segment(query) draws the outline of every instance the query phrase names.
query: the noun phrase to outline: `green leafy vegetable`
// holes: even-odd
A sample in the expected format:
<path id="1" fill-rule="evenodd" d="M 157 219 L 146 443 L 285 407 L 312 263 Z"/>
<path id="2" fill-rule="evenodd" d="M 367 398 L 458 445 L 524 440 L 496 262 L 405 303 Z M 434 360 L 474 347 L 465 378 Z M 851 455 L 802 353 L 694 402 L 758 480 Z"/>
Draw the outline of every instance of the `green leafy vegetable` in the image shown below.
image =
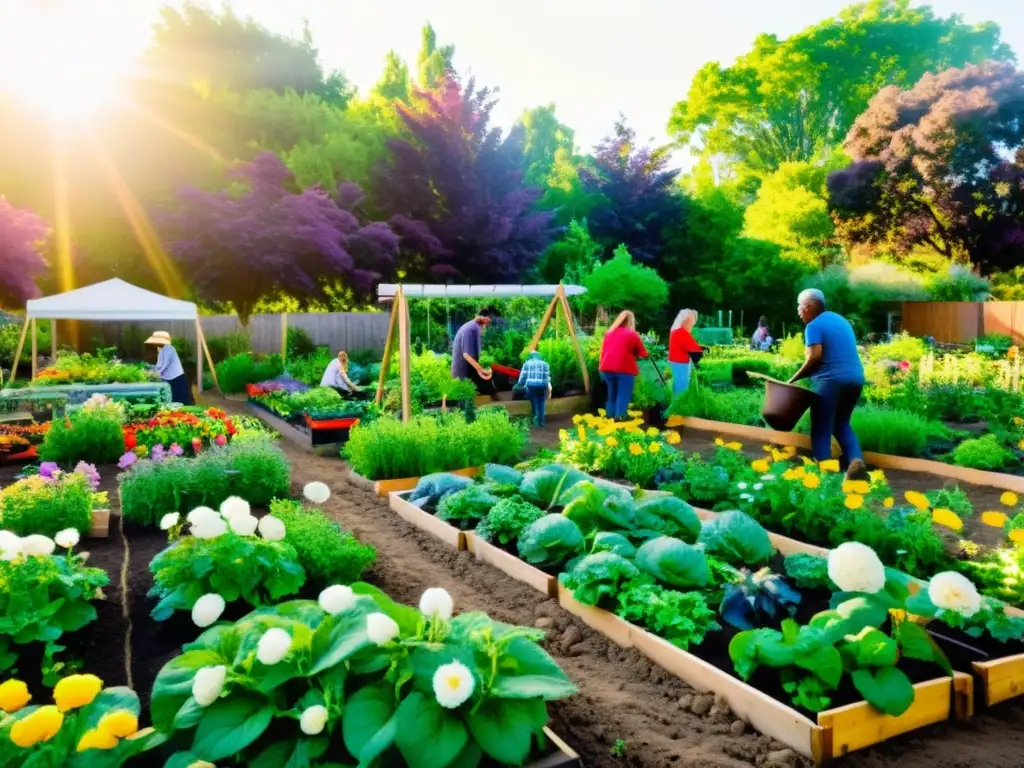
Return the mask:
<path id="1" fill-rule="evenodd" d="M 537 507 L 521 498 L 512 497 L 502 499 L 490 509 L 487 515 L 477 528 L 476 533 L 486 541 L 507 545 L 518 539 L 530 525 L 544 516 L 544 512 Z"/>
<path id="2" fill-rule="evenodd" d="M 684 589 L 704 586 L 709 582 L 710 574 L 706 556 L 702 547 L 688 544 L 678 539 L 664 536 L 649 540 L 637 550 L 635 562 L 639 569 L 649 574 L 659 581 L 667 585 Z"/>
<path id="3" fill-rule="evenodd" d="M 560 574 L 559 579 L 563 586 L 572 591 L 577 601 L 588 605 L 598 605 L 603 598 L 615 598 L 626 583 L 638 578 L 641 574 L 635 565 L 622 557 L 609 552 L 601 552 L 583 557 L 567 572 Z"/>
<path id="4" fill-rule="evenodd" d="M 628 583 L 618 596 L 618 615 L 624 619 L 642 626 L 675 645 L 685 650 L 691 646 L 700 644 L 708 631 L 720 629 L 720 625 L 715 620 L 715 611 L 708 607 L 704 594 L 695 591 L 685 592 L 667 589 L 643 580 Z"/>
<path id="5" fill-rule="evenodd" d="M 664 535 L 678 538 L 691 543 L 696 541 L 701 531 L 701 522 L 691 505 L 674 496 L 656 496 L 639 501 L 635 507 L 636 525 L 641 528 L 656 530 Z"/>
<path id="6" fill-rule="evenodd" d="M 584 537 L 578 526 L 571 520 L 560 514 L 548 514 L 529 525 L 519 537 L 518 546 L 519 556 L 528 563 L 541 566 L 561 564 L 583 552 L 585 547 Z"/>
<path id="7" fill-rule="evenodd" d="M 718 515 L 710 521 L 704 522 L 698 539 L 700 543 L 704 544 L 709 555 L 713 554 L 733 564 L 751 566 L 761 565 L 767 563 L 774 551 L 767 532 L 757 521 L 742 512 L 733 510 Z"/>
<path id="8" fill-rule="evenodd" d="M 486 517 L 490 509 L 499 502 L 499 498 L 478 485 L 475 485 L 445 496 L 437 507 L 436 516 L 440 519 L 464 530 L 468 530 L 476 527 L 478 523 Z"/>

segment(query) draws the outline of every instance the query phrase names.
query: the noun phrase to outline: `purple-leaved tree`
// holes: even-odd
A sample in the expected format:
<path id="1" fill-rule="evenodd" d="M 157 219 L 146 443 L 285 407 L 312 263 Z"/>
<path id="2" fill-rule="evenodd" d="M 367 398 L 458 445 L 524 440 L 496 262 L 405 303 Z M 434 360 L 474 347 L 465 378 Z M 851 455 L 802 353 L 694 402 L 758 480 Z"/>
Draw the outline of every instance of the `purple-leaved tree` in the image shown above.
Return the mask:
<path id="1" fill-rule="evenodd" d="M 969 261 L 984 271 L 1018 266 L 1024 258 L 1024 75 L 1011 64 L 991 62 L 925 76 L 907 91 L 891 86 L 880 90 L 854 124 L 844 145 L 854 164 L 828 177 L 830 205 L 837 220 L 837 233 L 849 244 L 866 244 L 903 254 L 915 247 L 927 247 L 952 260 Z"/>
<path id="2" fill-rule="evenodd" d="M 463 88 L 450 73 L 435 90 L 418 91 L 411 105 L 395 104 L 413 139 L 390 141 L 391 160 L 383 164 L 377 175 L 376 196 L 381 208 L 391 213 L 390 226 L 402 236 L 402 265 L 409 276 L 446 282 L 473 282 L 518 281 L 529 271 L 556 234 L 552 213 L 537 211 L 534 205 L 542 192 L 523 183 L 523 149 L 520 131 L 503 138 L 499 129 L 488 126 L 494 102 L 488 89 L 477 90 L 472 80 Z"/>
<path id="3" fill-rule="evenodd" d="M 31 211 L 14 207 L 4 197 L 0 195 L 0 305 L 20 306 L 27 300 L 41 295 L 36 280 L 46 272 L 47 265 L 40 253 L 41 246 L 47 237 L 50 229 L 46 221 Z"/>
<path id="4" fill-rule="evenodd" d="M 361 223 L 351 209 L 362 199 L 362 192 L 355 184 L 342 184 L 335 199 L 319 188 L 295 190 L 293 176 L 276 154 L 264 153 L 233 171 L 233 178 L 244 186 L 246 191 L 224 190 L 210 192 L 191 187 L 179 191 L 176 206 L 161 211 L 157 220 L 167 249 L 198 296 L 209 302 L 229 302 L 245 323 L 259 299 L 281 293 L 304 303 L 326 299 L 328 289 L 346 288 L 361 296 L 368 295 L 376 281 L 393 273 L 399 251 L 400 238 L 383 222 Z"/>

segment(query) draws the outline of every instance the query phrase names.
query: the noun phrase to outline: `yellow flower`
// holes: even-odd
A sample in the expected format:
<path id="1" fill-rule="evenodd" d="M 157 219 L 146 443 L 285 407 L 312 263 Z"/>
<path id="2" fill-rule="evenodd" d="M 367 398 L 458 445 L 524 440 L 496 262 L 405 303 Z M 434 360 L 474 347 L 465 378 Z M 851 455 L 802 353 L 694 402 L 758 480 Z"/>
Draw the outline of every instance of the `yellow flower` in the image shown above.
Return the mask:
<path id="1" fill-rule="evenodd" d="M 955 531 L 959 531 L 962 527 L 963 523 L 959 517 L 949 509 L 942 508 L 932 509 L 932 518 L 934 523 L 948 528 Z"/>
<path id="2" fill-rule="evenodd" d="M 723 447 L 725 444 L 724 440 L 720 437 L 716 437 L 714 441 L 715 446 Z"/>
<path id="3" fill-rule="evenodd" d="M 0 709 L 9 714 L 17 712 L 25 706 L 31 699 L 31 695 L 28 691 L 27 686 L 24 682 L 14 679 L 9 679 L 0 685 Z"/>
<path id="4" fill-rule="evenodd" d="M 120 739 L 129 736 L 138 730 L 138 719 L 134 714 L 126 710 L 118 710 L 104 715 L 97 724 L 97 730 Z"/>
<path id="5" fill-rule="evenodd" d="M 670 416 L 666 422 L 666 427 L 676 427 L 683 426 L 685 422 L 684 418 L 680 416 Z"/>
<path id="6" fill-rule="evenodd" d="M 10 739 L 17 747 L 28 748 L 38 743 L 48 741 L 58 733 L 63 723 L 64 716 L 56 706 L 48 705 L 39 708 L 30 714 L 14 723 L 10 731 Z"/>
<path id="7" fill-rule="evenodd" d="M 1008 537 L 1010 540 L 1016 544 L 1024 543 L 1024 529 L 1014 529 L 1009 532 Z"/>
<path id="8" fill-rule="evenodd" d="M 831 459 L 820 462 L 819 466 L 822 472 L 838 473 L 840 469 L 839 463 L 836 459 Z"/>
<path id="9" fill-rule="evenodd" d="M 681 438 L 677 432 L 671 431 L 667 433 L 665 440 L 671 445 L 675 445 L 681 443 Z"/>
<path id="10" fill-rule="evenodd" d="M 53 690 L 53 698 L 59 710 L 63 712 L 88 705 L 93 701 L 103 687 L 102 681 L 94 675 L 87 674 L 83 675 L 71 675 L 59 681 Z"/>
<path id="11" fill-rule="evenodd" d="M 655 442 L 650 444 L 648 448 L 649 452 L 653 454 L 658 453 L 661 449 L 661 443 Z"/>
<path id="12" fill-rule="evenodd" d="M 997 528 L 1003 528 L 1008 520 L 1007 515 L 998 511 L 987 511 L 982 513 L 981 518 L 983 524 Z"/>
<path id="13" fill-rule="evenodd" d="M 606 417 L 606 410 L 599 407 L 598 412 L 599 416 L 603 418 Z"/>
<path id="14" fill-rule="evenodd" d="M 762 446 L 762 450 L 767 453 L 773 453 L 776 449 L 771 445 L 766 444 Z"/>
<path id="15" fill-rule="evenodd" d="M 782 452 L 788 457 L 792 457 L 796 454 L 797 450 L 795 446 L 790 445 L 784 447 Z"/>
<path id="16" fill-rule="evenodd" d="M 1018 495 L 1011 491 L 1006 491 L 1000 495 L 1000 502 L 1004 505 L 1010 507 L 1016 506 L 1018 502 Z"/>
<path id="17" fill-rule="evenodd" d="M 785 451 L 774 450 L 770 451 L 773 462 L 780 462 L 785 461 L 791 457 L 791 454 Z"/>
<path id="18" fill-rule="evenodd" d="M 577 431 L 579 440 L 585 442 L 587 438 L 586 431 L 585 427 L 583 425 L 579 425 Z"/>
<path id="19" fill-rule="evenodd" d="M 643 449 L 639 445 L 635 443 L 631 443 L 629 446 L 629 451 L 631 455 L 636 456 L 643 454 Z"/>
<path id="20" fill-rule="evenodd" d="M 800 457 L 805 467 L 814 465 L 814 461 L 806 456 L 802 456 Z"/>
<path id="21" fill-rule="evenodd" d="M 642 412 L 634 410 L 627 410 L 627 415 L 631 417 L 632 418 L 637 418 L 642 416 Z"/>
<path id="22" fill-rule="evenodd" d="M 617 446 L 618 442 L 616 438 L 612 437 L 608 437 L 605 441 L 606 446 L 613 448 Z"/>
<path id="23" fill-rule="evenodd" d="M 566 442 L 569 438 L 567 430 L 563 429 L 560 429 L 558 435 L 559 433 L 559 438 L 560 442 Z"/>
<path id="24" fill-rule="evenodd" d="M 904 495 L 907 501 L 918 510 L 927 510 L 930 506 L 930 502 L 924 494 L 916 491 L 906 491 Z"/>
<path id="25" fill-rule="evenodd" d="M 730 450 L 737 452 L 741 451 L 743 447 L 741 443 L 737 442 L 730 442 L 726 443 L 724 447 Z"/>
<path id="26" fill-rule="evenodd" d="M 646 432 L 647 436 L 652 438 L 659 436 L 659 430 L 654 427 L 649 427 Z"/>
<path id="27" fill-rule="evenodd" d="M 87 731 L 78 742 L 77 751 L 82 752 L 91 749 L 107 750 L 115 748 L 119 744 L 119 739 L 115 736 L 101 730 L 98 728 Z"/>
<path id="28" fill-rule="evenodd" d="M 864 500 L 863 496 L 856 493 L 851 493 L 845 497 L 844 505 L 847 509 L 854 510 L 861 508 L 863 506 Z"/>
<path id="29" fill-rule="evenodd" d="M 863 480 L 848 480 L 843 482 L 842 489 L 844 493 L 851 494 L 857 494 L 862 495 L 867 494 L 870 490 L 870 486 L 868 482 Z"/>
<path id="30" fill-rule="evenodd" d="M 781 477 L 786 480 L 798 480 L 804 478 L 807 473 L 804 467 L 800 466 L 801 467 L 794 467 L 786 470 Z"/>
<path id="31" fill-rule="evenodd" d="M 573 424 L 577 424 L 576 425 L 580 424 L 583 420 L 583 416 L 579 415 L 574 415 L 572 419 Z"/>
<path id="32" fill-rule="evenodd" d="M 752 470 L 761 474 L 767 473 L 770 469 L 770 462 L 766 459 L 760 459 L 751 462 L 750 466 Z"/>
<path id="33" fill-rule="evenodd" d="M 803 484 L 806 488 L 811 489 L 816 489 L 820 487 L 820 478 L 816 475 L 808 473 L 803 478 Z"/>
<path id="34" fill-rule="evenodd" d="M 883 502 L 883 506 L 887 509 L 891 509 L 894 505 L 894 497 L 887 497 Z"/>
<path id="35" fill-rule="evenodd" d="M 886 481 L 886 477 L 884 471 L 879 469 L 868 472 L 869 478 L 871 483 L 880 483 Z"/>

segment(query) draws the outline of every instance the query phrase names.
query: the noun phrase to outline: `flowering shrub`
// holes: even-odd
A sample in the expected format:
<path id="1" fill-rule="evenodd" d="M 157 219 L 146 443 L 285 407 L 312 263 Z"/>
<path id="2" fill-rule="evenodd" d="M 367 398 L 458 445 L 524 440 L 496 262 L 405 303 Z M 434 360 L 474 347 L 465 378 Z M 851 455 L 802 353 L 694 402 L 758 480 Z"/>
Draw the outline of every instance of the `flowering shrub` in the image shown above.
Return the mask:
<path id="1" fill-rule="evenodd" d="M 108 356 L 84 354 L 80 355 L 62 352 L 53 365 L 38 372 L 36 377 L 29 385 L 33 387 L 41 387 L 74 384 L 141 383 L 160 380 L 156 374 L 149 372 L 145 366 L 137 364 L 127 364 Z"/>
<path id="2" fill-rule="evenodd" d="M 284 541 L 287 529 L 277 517 L 269 516 L 257 520 L 252 514 L 248 503 L 237 497 L 230 497 L 222 504 L 219 512 L 207 507 L 195 508 L 183 522 L 177 513 L 169 513 L 161 520 L 161 527 L 168 530 L 172 543 L 150 562 L 155 584 L 149 594 L 160 600 L 151 614 L 156 621 L 166 620 L 177 610 L 193 610 L 199 600 L 207 595 L 218 596 L 221 612 L 226 604 L 240 599 L 256 607 L 298 592 L 304 583 L 306 576 L 294 547 Z M 206 626 L 219 618 L 219 614 L 208 621 L 192 612 L 197 624 Z M 192 535 L 180 536 L 186 521 Z"/>
<path id="3" fill-rule="evenodd" d="M 173 454 L 181 455 L 186 448 L 195 453 L 212 444 L 223 445 L 238 432 L 233 420 L 222 409 L 183 408 L 176 410 L 162 410 L 146 421 L 127 425 L 124 429 L 125 450 L 132 451 L 139 449 L 142 456 L 148 455 L 158 446 Z M 179 454 L 174 450 L 174 446 L 178 446 Z"/>
<path id="4" fill-rule="evenodd" d="M 52 693 L 54 704 L 27 706 L 32 697 L 23 681 L 9 678 L 0 688 L 0 766 L 38 766 L 42 768 L 86 768 L 90 766 L 116 768 L 132 758 L 165 742 L 167 738 L 150 728 L 139 730 L 140 703 L 136 693 L 127 687 L 103 688 L 103 682 L 93 675 L 70 675 L 56 684 Z"/>
<path id="5" fill-rule="evenodd" d="M 353 588 L 332 586 L 322 592 L 318 601 L 294 601 L 254 612 L 233 624 L 209 629 L 160 671 L 154 685 L 150 707 L 155 727 L 176 738 L 190 739 L 193 758 L 213 763 L 231 757 L 241 764 L 285 765 L 315 747 L 320 763 L 372 765 L 382 753 L 397 751 L 409 768 L 451 765 L 461 753 L 482 756 L 503 765 L 520 765 L 527 760 L 547 721 L 546 702 L 570 696 L 577 691 L 552 658 L 538 645 L 542 631 L 494 623 L 483 613 L 468 613 L 453 617 L 453 600 L 443 589 L 426 590 L 418 611 L 395 603 L 373 587 L 358 585 Z"/>
<path id="6" fill-rule="evenodd" d="M 102 569 L 85 567 L 83 558 L 71 553 L 80 540 L 75 528 L 58 532 L 56 542 L 46 536 L 34 534 L 22 538 L 7 530 L 0 531 L 0 671 L 7 670 L 16 664 L 18 657 L 17 646 L 38 643 L 44 643 L 44 678 L 54 669 L 54 655 L 61 648 L 56 644 L 64 632 L 74 632 L 96 619 L 97 613 L 91 601 L 101 596 L 100 589 L 108 584 L 108 576 Z M 58 546 L 68 552 L 54 554 Z"/>
<path id="7" fill-rule="evenodd" d="M 0 491 L 0 526 L 18 535 L 42 534 L 51 537 L 61 530 L 71 528 L 85 535 L 91 527 L 92 511 L 106 505 L 106 493 L 96 493 L 100 478 L 94 466 L 81 462 L 72 473 L 64 473 L 53 463 L 42 463 L 39 475 L 24 478 Z"/>
<path id="8" fill-rule="evenodd" d="M 115 463 L 124 451 L 124 438 L 122 428 L 123 415 L 105 408 L 91 409 L 83 407 L 69 413 L 62 418 L 56 418 L 47 432 L 39 452 L 42 460 L 68 466 L 84 459 L 98 464 Z"/>
<path id="9" fill-rule="evenodd" d="M 575 429 L 560 431 L 560 459 L 589 472 L 599 473 L 611 478 L 622 478 L 642 486 L 650 486 L 659 470 L 671 463 L 678 456 L 672 447 L 682 442 L 678 433 L 670 430 L 663 433 L 654 427 L 643 429 L 641 420 L 636 412 L 631 412 L 632 421 L 619 422 L 599 416 L 587 415 L 573 417 Z"/>

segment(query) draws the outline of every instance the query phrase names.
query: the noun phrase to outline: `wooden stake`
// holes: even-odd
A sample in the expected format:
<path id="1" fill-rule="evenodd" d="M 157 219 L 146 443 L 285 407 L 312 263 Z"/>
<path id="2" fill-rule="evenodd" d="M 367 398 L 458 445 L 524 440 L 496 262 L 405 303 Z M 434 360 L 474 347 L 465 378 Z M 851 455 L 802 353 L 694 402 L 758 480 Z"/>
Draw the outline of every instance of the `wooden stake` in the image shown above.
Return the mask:
<path id="1" fill-rule="evenodd" d="M 541 320 L 538 328 L 527 349 L 530 351 L 536 350 L 540 340 L 551 319 L 552 315 L 559 303 L 559 299 L 557 289 L 556 294 L 552 299 Z"/>
<path id="2" fill-rule="evenodd" d="M 214 364 L 205 339 L 199 320 L 197 319 L 197 333 L 201 343 L 202 349 L 205 355 L 214 383 L 216 389 L 223 395 L 223 392 L 220 387 Z"/>
<path id="3" fill-rule="evenodd" d="M 556 298 L 560 300 L 560 304 L 562 308 L 569 334 L 570 339 L 574 348 L 580 367 L 584 385 L 585 393 L 590 394 L 590 383 L 589 376 L 584 355 L 578 340 L 571 310 L 562 284 L 559 284 L 556 294 Z"/>
<path id="4" fill-rule="evenodd" d="M 195 349 L 197 361 L 197 390 L 201 395 L 204 386 L 203 381 L 203 358 L 201 342 L 201 335 L 200 324 L 197 315 L 196 324 L 196 347 Z"/>
<path id="5" fill-rule="evenodd" d="M 287 340 L 288 320 L 288 316 L 286 312 L 281 312 L 281 355 L 283 360 L 287 362 Z"/>
<path id="6" fill-rule="evenodd" d="M 393 338 L 397 321 L 397 299 L 392 301 L 391 315 L 389 321 L 381 367 L 374 401 L 378 406 L 382 399 L 385 384 L 387 376 L 390 370 L 390 365 L 393 352 Z"/>
<path id="7" fill-rule="evenodd" d="M 51 357 L 55 362 L 57 355 L 57 320 L 51 320 Z"/>
<path id="8" fill-rule="evenodd" d="M 403 423 L 408 423 L 411 418 L 411 380 L 410 376 L 411 356 L 410 322 L 407 302 L 400 284 L 395 298 L 398 305 L 399 344 L 400 362 L 400 375 Z"/>
<path id="9" fill-rule="evenodd" d="M 38 349 L 37 326 L 37 321 L 34 319 L 31 320 L 31 352 L 32 358 L 31 369 L 32 379 L 35 380 L 38 372 Z"/>
<path id="10" fill-rule="evenodd" d="M 13 385 L 15 381 L 21 355 L 23 351 L 29 327 L 30 321 L 26 315 L 26 318 L 19 341 L 12 365 L 10 380 L 10 384 Z"/>

